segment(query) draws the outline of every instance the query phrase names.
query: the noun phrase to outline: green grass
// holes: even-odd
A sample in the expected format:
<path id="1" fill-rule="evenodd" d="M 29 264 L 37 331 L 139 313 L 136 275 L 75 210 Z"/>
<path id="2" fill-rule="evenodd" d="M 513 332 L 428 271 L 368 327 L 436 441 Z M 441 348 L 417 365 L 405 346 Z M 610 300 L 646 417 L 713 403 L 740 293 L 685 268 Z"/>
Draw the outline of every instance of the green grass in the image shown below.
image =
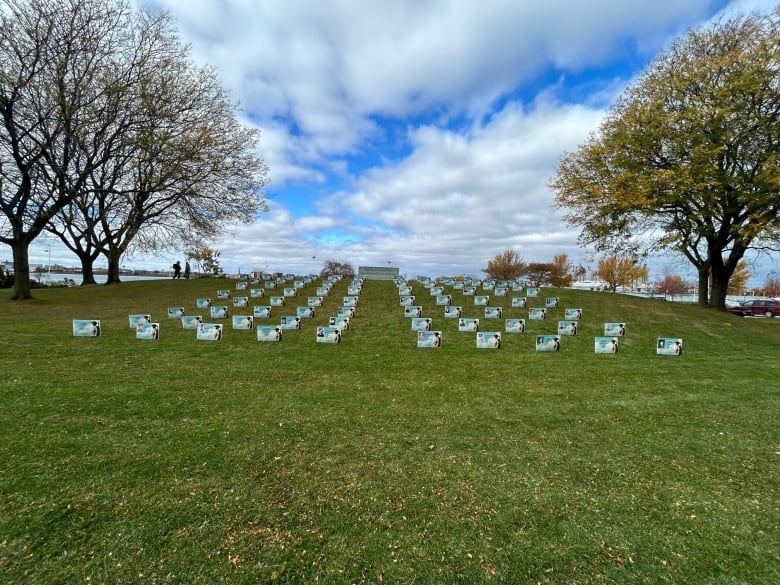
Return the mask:
<path id="1" fill-rule="evenodd" d="M 419 349 L 391 282 L 366 282 L 353 323 L 340 345 L 316 344 L 314 326 L 324 324 L 346 293 L 346 281 L 338 283 L 315 318 L 277 344 L 256 342 L 253 332 L 226 330 L 222 342 L 201 342 L 166 316 L 167 306 L 183 306 L 193 314 L 196 298 L 234 287 L 231 280 L 125 282 L 119 286 L 40 290 L 29 303 L 0 299 L 1 361 L 0 404 L 0 581 L 4 583 L 617 583 L 780 584 L 780 434 L 780 319 L 744 319 L 691 306 L 596 292 L 544 289 L 542 295 L 562 298 L 546 322 L 529 322 L 526 334 L 505 334 L 500 351 L 475 349 L 474 334 L 462 333 L 420 285 L 412 281 L 416 297 L 445 339 L 441 350 Z M 564 338 L 560 354 L 536 353 L 533 334 L 553 332 L 566 307 L 584 308 L 578 337 Z M 593 354 L 593 340 L 606 321 L 626 321 L 628 331 L 617 356 Z M 138 341 L 128 327 L 127 314 L 148 312 L 163 324 L 160 341 Z M 95 339 L 71 337 L 73 318 L 100 318 L 104 336 Z M 655 356 L 656 337 L 683 337 L 685 351 L 681 357 Z M 482 314 L 469 300 L 450 290 L 468 317 Z M 510 308 L 510 297 L 491 303 L 505 306 L 504 317 L 526 317 L 526 310 Z M 503 321 L 483 321 L 483 329 L 503 330 Z M 312 284 L 288 305 L 304 304 Z"/>

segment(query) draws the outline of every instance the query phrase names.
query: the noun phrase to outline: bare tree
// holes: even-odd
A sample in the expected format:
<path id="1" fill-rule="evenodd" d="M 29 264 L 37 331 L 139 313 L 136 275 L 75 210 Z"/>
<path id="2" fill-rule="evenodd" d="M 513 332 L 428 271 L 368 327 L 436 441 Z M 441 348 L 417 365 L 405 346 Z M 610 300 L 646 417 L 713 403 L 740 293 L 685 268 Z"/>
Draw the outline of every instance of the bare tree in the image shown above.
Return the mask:
<path id="1" fill-rule="evenodd" d="M 178 42 L 167 15 L 141 12 L 136 21 L 136 51 L 150 56 L 139 68 L 139 79 L 130 111 L 117 113 L 117 117 L 132 120 L 132 130 L 111 160 L 91 174 L 89 188 L 79 195 L 72 205 L 73 213 L 54 226 L 84 262 L 94 262 L 89 252 L 100 251 L 108 260 L 108 283 L 119 282 L 120 257 L 131 248 L 150 251 L 172 246 L 181 248 L 218 235 L 230 221 L 252 221 L 257 213 L 265 209 L 264 188 L 268 179 L 268 169 L 258 152 L 259 132 L 242 126 L 236 118 L 236 105 L 231 104 L 213 69 L 195 68 L 189 61 L 189 49 Z"/>
<path id="2" fill-rule="evenodd" d="M 15 275 L 13 299 L 31 298 L 29 278 L 29 246 L 51 220 L 83 191 L 92 172 L 108 159 L 120 128 L 105 113 L 117 111 L 124 94 L 117 89 L 128 84 L 114 57 L 115 46 L 122 44 L 129 10 L 127 4 L 117 0 L 5 0 L 0 16 L 0 207 L 0 241 L 12 247 Z"/>

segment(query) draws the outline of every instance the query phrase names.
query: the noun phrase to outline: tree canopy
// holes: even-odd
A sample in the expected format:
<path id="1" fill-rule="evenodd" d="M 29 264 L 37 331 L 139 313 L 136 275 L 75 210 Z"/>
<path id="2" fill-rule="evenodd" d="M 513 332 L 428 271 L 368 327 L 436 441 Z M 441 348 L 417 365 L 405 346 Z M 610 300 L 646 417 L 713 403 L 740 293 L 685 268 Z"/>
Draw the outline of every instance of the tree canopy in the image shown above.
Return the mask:
<path id="1" fill-rule="evenodd" d="M 551 183 L 558 207 L 567 208 L 566 221 L 582 228 L 580 242 L 601 250 L 629 256 L 639 252 L 664 249 L 681 252 L 698 270 L 700 303 L 723 309 L 729 280 L 749 248 L 779 249 L 780 238 L 780 6 L 767 15 L 752 14 L 718 22 L 708 27 L 689 31 L 655 59 L 641 77 L 625 91 L 594 134 L 574 152 L 565 154 Z"/>
<path id="2" fill-rule="evenodd" d="M 523 274 L 526 268 L 525 264 L 522 257 L 518 251 L 511 249 L 506 249 L 488 261 L 487 267 L 481 270 L 493 278 L 499 280 L 512 280 L 517 278 Z"/>
<path id="3" fill-rule="evenodd" d="M 218 235 L 229 221 L 251 221 L 265 207 L 264 191 L 269 171 L 258 151 L 259 131 L 243 127 L 236 118 L 237 110 L 211 69 L 195 67 L 190 61 L 189 48 L 180 42 L 168 13 L 134 9 L 128 0 L 5 0 L 0 20 L 0 241 L 12 247 L 15 273 L 14 298 L 30 298 L 28 246 L 44 229 L 56 234 L 81 259 L 85 282 L 90 283 L 92 264 L 100 253 L 108 259 L 109 283 L 118 281 L 120 257 L 133 247 L 147 251 L 174 245 L 181 248 Z"/>

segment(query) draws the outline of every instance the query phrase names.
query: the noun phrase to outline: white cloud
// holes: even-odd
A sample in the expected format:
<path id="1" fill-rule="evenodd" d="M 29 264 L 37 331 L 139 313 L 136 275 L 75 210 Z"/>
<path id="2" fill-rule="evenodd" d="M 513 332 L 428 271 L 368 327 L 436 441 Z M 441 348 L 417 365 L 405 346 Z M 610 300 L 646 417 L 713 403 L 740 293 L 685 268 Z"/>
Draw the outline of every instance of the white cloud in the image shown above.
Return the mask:
<path id="1" fill-rule="evenodd" d="M 688 27 L 705 21 L 713 13 L 711 0 L 660 0 L 653 3 L 618 0 L 552 0 L 544 3 L 509 0 L 390 0 L 375 2 L 292 0 L 265 2 L 250 0 L 153 0 L 176 16 L 184 39 L 192 44 L 194 58 L 216 67 L 224 83 L 242 104 L 246 118 L 263 131 L 262 149 L 271 171 L 271 194 L 292 185 L 312 192 L 285 208 L 281 201 L 272 201 L 271 210 L 251 226 L 240 226 L 218 244 L 227 270 L 263 268 L 308 272 L 318 269 L 324 259 L 383 265 L 389 260 L 407 273 L 478 273 L 490 257 L 509 247 L 516 247 L 527 259 L 545 261 L 564 251 L 575 261 L 587 254 L 576 246 L 576 232 L 562 223 L 547 185 L 563 152 L 577 147 L 636 72 L 630 68 L 659 50 Z M 556 99 L 565 82 L 589 71 L 580 95 L 563 103 Z M 744 0 L 728 4 L 726 10 L 771 9 L 770 0 Z M 518 97 L 527 87 L 534 87 L 538 95 Z M 394 149 L 386 152 L 372 150 L 387 143 Z M 628 57 L 633 65 L 611 69 Z M 352 162 L 363 154 L 370 164 Z"/>

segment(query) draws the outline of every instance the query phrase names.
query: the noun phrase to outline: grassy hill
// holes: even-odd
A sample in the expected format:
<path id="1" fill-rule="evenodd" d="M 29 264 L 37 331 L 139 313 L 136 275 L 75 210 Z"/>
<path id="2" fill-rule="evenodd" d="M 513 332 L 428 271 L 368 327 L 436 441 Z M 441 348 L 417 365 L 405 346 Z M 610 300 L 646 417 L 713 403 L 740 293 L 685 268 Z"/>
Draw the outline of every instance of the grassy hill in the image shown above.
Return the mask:
<path id="1" fill-rule="evenodd" d="M 203 342 L 165 315 L 171 305 L 195 314 L 195 300 L 235 286 L 233 281 L 198 279 L 35 291 L 35 300 L 21 303 L 0 298 L 1 359 L 0 404 L 0 581 L 6 583 L 482 583 L 780 583 L 780 435 L 780 319 L 744 319 L 691 306 L 599 292 L 544 288 L 538 306 L 550 295 L 561 299 L 546 321 L 528 321 L 526 334 L 504 334 L 500 351 L 476 349 L 474 333 L 461 333 L 419 283 L 411 282 L 418 302 L 443 335 L 442 349 L 419 349 L 392 282 L 367 281 L 351 326 L 340 345 L 315 343 L 315 326 L 326 324 L 346 293 L 347 281 L 339 282 L 302 331 L 285 331 L 282 343 L 258 343 L 253 332 L 227 329 L 220 342 Z M 534 335 L 554 333 L 565 308 L 584 309 L 578 336 L 563 338 L 559 353 L 535 352 Z M 594 355 L 594 340 L 611 321 L 627 322 L 618 355 Z M 129 313 L 149 313 L 162 324 L 159 341 L 140 341 L 128 326 Z M 678 358 L 654 355 L 657 337 L 682 337 L 685 351 Z M 72 337 L 71 320 L 101 319 L 101 338 Z M 273 324 L 314 293 L 315 282 L 274 312 Z M 447 288 L 468 318 L 484 316 L 473 300 Z M 509 317 L 527 318 L 527 309 L 511 309 L 510 297 L 490 299 Z M 482 319 L 482 330 L 503 331 L 503 321 Z"/>

